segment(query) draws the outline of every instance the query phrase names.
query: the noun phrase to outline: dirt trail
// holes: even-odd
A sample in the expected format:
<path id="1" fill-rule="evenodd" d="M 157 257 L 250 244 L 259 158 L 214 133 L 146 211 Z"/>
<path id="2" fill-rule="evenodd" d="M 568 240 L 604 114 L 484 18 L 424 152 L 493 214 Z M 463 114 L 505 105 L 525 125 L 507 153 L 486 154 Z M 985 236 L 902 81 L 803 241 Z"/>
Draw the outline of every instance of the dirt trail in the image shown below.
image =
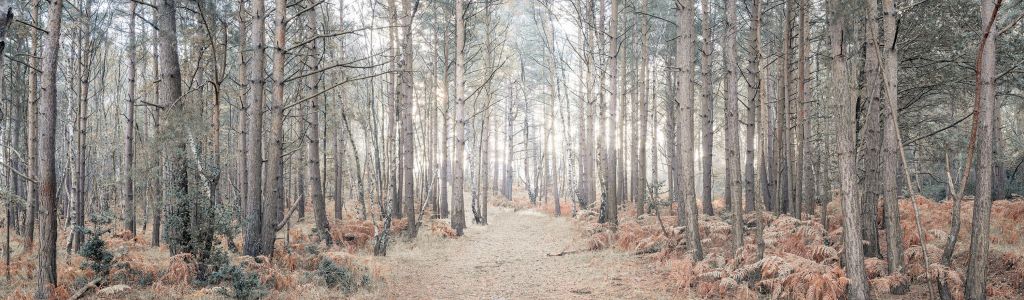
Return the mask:
<path id="1" fill-rule="evenodd" d="M 398 299 L 645 299 L 682 298 L 664 290 L 658 280 L 664 280 L 655 263 L 645 263 L 643 258 L 615 251 L 588 251 L 560 256 L 550 256 L 546 254 L 585 248 L 577 226 L 570 219 L 553 217 L 531 210 L 514 212 L 510 209 L 494 207 L 490 211 L 489 226 L 470 225 L 464 237 L 448 240 L 430 236 L 420 238 L 413 242 L 397 242 L 385 260 L 392 274 L 378 292 L 380 297 Z"/>

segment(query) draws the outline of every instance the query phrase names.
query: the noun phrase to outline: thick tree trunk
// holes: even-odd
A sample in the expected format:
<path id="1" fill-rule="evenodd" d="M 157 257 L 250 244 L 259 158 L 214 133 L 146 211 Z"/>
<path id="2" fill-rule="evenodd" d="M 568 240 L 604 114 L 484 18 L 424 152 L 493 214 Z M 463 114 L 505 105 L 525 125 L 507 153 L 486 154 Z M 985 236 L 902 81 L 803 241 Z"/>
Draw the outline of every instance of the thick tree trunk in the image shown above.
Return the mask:
<path id="1" fill-rule="evenodd" d="M 894 115 L 889 111 L 895 111 L 898 106 L 897 83 L 898 58 L 896 50 L 896 14 L 894 0 L 882 0 L 884 36 L 880 44 L 883 61 L 882 70 L 884 103 L 889 109 L 885 110 L 883 125 L 883 181 L 884 213 L 887 247 L 886 256 L 889 273 L 902 273 L 903 264 L 902 233 L 898 200 L 899 190 L 897 181 L 900 163 L 899 158 L 901 147 L 897 130 L 898 115 Z M 909 287 L 906 283 L 889 288 L 893 294 L 903 294 L 907 292 Z"/>
<path id="2" fill-rule="evenodd" d="M 57 237 L 57 211 L 56 207 L 57 187 L 55 164 L 55 146 L 57 111 L 57 64 L 60 51 L 60 38 L 63 1 L 54 1 L 49 8 L 49 19 L 47 27 L 47 34 L 42 51 L 43 55 L 41 62 L 42 75 L 41 96 L 39 104 L 38 152 L 38 198 L 40 202 L 40 232 L 36 282 L 36 288 L 35 299 L 48 299 L 52 297 L 57 283 L 56 241 Z"/>
<path id="3" fill-rule="evenodd" d="M 253 52 L 248 63 L 249 72 L 248 77 L 248 96 L 247 102 L 248 114 L 247 146 L 249 150 L 247 157 L 247 189 L 246 194 L 248 211 L 246 213 L 246 235 L 244 245 L 244 253 L 252 257 L 269 253 L 263 249 L 264 239 L 262 232 L 264 220 L 262 191 L 263 183 L 262 168 L 263 164 L 262 145 L 264 98 L 264 55 L 266 46 L 264 34 L 266 13 L 264 4 L 265 0 L 256 0 L 251 2 L 251 10 L 254 17 L 249 34 L 250 47 Z"/>
<path id="4" fill-rule="evenodd" d="M 676 63 L 680 70 L 676 79 L 678 87 L 676 101 L 680 104 L 679 115 L 676 121 L 678 140 L 678 158 L 681 173 L 679 186 L 680 192 L 676 200 L 680 203 L 679 224 L 686 224 L 687 236 L 694 252 L 694 259 L 703 260 L 703 253 L 699 231 L 696 208 L 694 186 L 693 143 L 693 86 L 692 81 L 693 73 L 694 31 L 693 25 L 694 21 L 693 3 L 684 1 L 679 11 L 677 23 L 679 27 L 680 36 L 677 40 Z"/>
<path id="5" fill-rule="evenodd" d="M 412 116 L 414 107 L 413 94 L 413 53 L 412 34 L 415 9 L 409 0 L 402 0 L 404 15 L 402 45 L 402 58 L 399 64 L 402 71 L 399 89 L 399 97 L 402 102 L 401 112 L 401 127 L 403 131 L 401 155 L 402 196 L 408 225 L 406 234 L 410 237 L 416 237 L 418 226 L 416 222 L 416 208 L 414 200 L 414 182 L 413 173 L 415 144 L 413 123 Z"/>
<path id="6" fill-rule="evenodd" d="M 996 94 L 996 43 L 998 36 L 998 29 L 993 30 L 993 25 L 996 21 L 1001 0 L 982 0 L 981 5 L 981 23 L 984 27 L 983 36 L 978 54 L 977 79 L 977 94 L 980 114 L 979 118 L 978 159 L 976 196 L 971 225 L 971 239 L 965 285 L 966 289 L 966 297 L 970 299 L 985 299 L 987 295 L 986 286 L 988 258 L 989 254 L 993 178 L 992 178 L 993 160 L 993 113 L 1000 107 Z"/>
<path id="7" fill-rule="evenodd" d="M 831 0 L 830 5 L 832 16 L 830 20 L 829 29 L 831 40 L 832 62 L 832 82 L 831 86 L 833 98 L 839 101 L 840 110 L 839 119 L 837 124 L 839 164 L 842 194 L 844 259 L 845 272 L 849 282 L 847 289 L 849 299 L 865 299 L 869 298 L 867 281 L 861 244 L 862 238 L 861 233 L 860 206 L 862 202 L 857 199 L 856 160 L 855 140 L 856 136 L 856 122 L 855 118 L 856 104 L 856 97 L 852 95 L 854 90 L 850 81 L 846 62 L 844 34 L 845 28 L 845 17 L 838 6 L 842 5 L 839 0 Z"/>
<path id="8" fill-rule="evenodd" d="M 875 0 L 866 0 L 867 30 L 865 34 L 865 41 L 864 80 L 861 91 L 861 100 L 865 107 L 865 114 L 863 120 L 862 133 L 858 136 L 863 136 L 863 162 L 864 168 L 861 218 L 863 226 L 862 233 L 866 241 L 864 245 L 864 255 L 868 257 L 880 257 L 880 251 L 877 221 L 877 208 L 881 187 L 881 155 L 880 150 L 882 141 L 880 133 L 881 125 L 880 115 L 881 111 L 879 95 L 880 88 L 879 79 L 879 56 L 877 38 L 879 30 L 877 21 L 878 17 L 877 4 Z"/>
<path id="9" fill-rule="evenodd" d="M 732 227 L 734 252 L 738 255 L 743 245 L 743 228 L 742 191 L 739 146 L 739 127 L 738 86 L 737 49 L 736 45 L 738 29 L 736 11 L 736 0 L 725 0 L 726 16 L 726 30 L 724 47 L 725 53 L 724 61 L 726 66 L 726 142 L 727 173 L 731 174 L 728 184 L 731 188 L 733 221 Z"/>
<path id="10" fill-rule="evenodd" d="M 172 254 L 176 254 L 182 251 L 190 252 L 199 256 L 206 255 L 208 245 L 204 244 L 202 250 L 192 247 L 209 241 L 201 241 L 209 236 L 198 236 L 203 221 L 196 217 L 200 212 L 196 211 L 194 201 L 189 198 L 189 180 L 187 164 L 185 156 L 186 151 L 186 131 L 184 102 L 178 100 L 182 97 L 181 78 L 178 50 L 177 35 L 176 0 L 162 0 L 158 6 L 158 44 L 161 55 L 159 61 L 161 75 L 160 79 L 161 101 L 169 114 L 162 121 L 166 122 L 165 128 L 174 135 L 171 146 L 168 150 L 170 155 L 167 162 L 169 175 L 167 187 L 174 200 L 173 209 L 167 213 L 173 213 L 177 216 L 187 216 L 186 221 L 179 224 L 180 227 L 168 231 L 169 248 Z M 183 238 L 187 231 L 191 239 Z"/>
<path id="11" fill-rule="evenodd" d="M 261 229 L 261 254 L 269 256 L 273 254 L 275 245 L 276 233 L 274 226 L 280 222 L 283 217 L 284 197 L 284 131 L 283 127 L 284 121 L 285 55 L 287 23 L 287 2 L 283 0 L 277 0 L 275 15 L 275 46 L 273 50 L 273 72 L 272 77 L 273 87 L 270 111 L 271 115 L 270 141 L 266 161 L 266 175 L 271 176 L 264 187 L 264 197 L 261 207 L 262 218 Z"/>
<path id="12" fill-rule="evenodd" d="M 455 153 L 452 162 L 453 174 L 452 190 L 453 194 L 452 203 L 451 225 L 458 236 L 462 236 L 466 227 L 463 198 L 464 183 L 463 168 L 463 162 L 465 146 L 465 137 L 466 121 L 464 109 L 466 99 L 465 90 L 465 20 L 464 11 L 469 4 L 463 0 L 456 0 L 456 72 L 455 87 L 456 91 L 455 126 Z"/>

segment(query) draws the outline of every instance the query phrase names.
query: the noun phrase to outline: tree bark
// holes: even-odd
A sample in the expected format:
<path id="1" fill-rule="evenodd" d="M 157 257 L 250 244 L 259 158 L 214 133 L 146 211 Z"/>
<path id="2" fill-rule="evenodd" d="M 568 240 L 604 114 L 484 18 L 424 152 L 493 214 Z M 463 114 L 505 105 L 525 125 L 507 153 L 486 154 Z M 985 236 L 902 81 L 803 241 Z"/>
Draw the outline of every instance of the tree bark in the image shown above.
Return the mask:
<path id="1" fill-rule="evenodd" d="M 675 200 L 680 203 L 679 224 L 686 224 L 687 236 L 694 252 L 694 260 L 703 260 L 703 255 L 697 217 L 694 187 L 693 144 L 693 87 L 692 80 L 693 74 L 694 30 L 693 25 L 694 19 L 693 2 L 684 1 L 678 13 L 679 38 L 677 40 L 676 64 L 680 69 L 676 79 L 678 87 L 676 99 L 680 106 L 678 119 L 676 118 L 678 139 L 678 158 L 681 173 L 679 187 L 680 192 Z"/>
<path id="2" fill-rule="evenodd" d="M 880 257 L 880 251 L 877 221 L 877 208 L 879 197 L 879 193 L 882 189 L 880 176 L 881 172 L 881 156 L 880 149 L 882 142 L 880 134 L 881 124 L 880 116 L 881 112 L 879 94 L 880 89 L 879 78 L 879 56 L 877 38 L 879 30 L 877 22 L 878 16 L 877 1 L 871 0 L 866 0 L 866 24 L 865 41 L 864 80 L 861 91 L 861 101 L 865 104 L 862 132 L 859 136 L 863 136 L 863 163 L 864 167 L 861 220 L 863 225 L 862 234 L 866 241 L 864 245 L 864 254 L 868 257 Z"/>
<path id="3" fill-rule="evenodd" d="M 636 169 L 636 181 L 634 193 L 638 214 L 642 214 L 647 212 L 647 206 L 646 201 L 648 196 L 647 157 L 647 138 L 649 134 L 648 130 L 649 100 L 650 92 L 649 87 L 648 76 L 650 60 L 650 19 L 644 17 L 640 19 L 641 25 L 641 39 L 640 43 L 641 51 L 638 88 L 639 96 L 639 107 L 638 109 L 639 127 L 634 130 L 634 135 L 638 140 L 638 146 L 637 161 L 634 165 Z M 649 4 L 650 0 L 641 0 L 641 13 L 650 13 Z"/>
<path id="4" fill-rule="evenodd" d="M 452 205 L 451 226 L 458 236 L 463 236 L 466 225 L 463 200 L 464 196 L 463 192 L 464 188 L 463 163 L 465 144 L 466 119 L 464 113 L 465 99 L 465 18 L 464 11 L 469 4 L 464 0 L 455 0 L 456 10 L 455 16 L 456 26 L 456 73 L 455 86 L 456 91 L 455 126 L 455 151 L 452 163 L 453 174 L 452 191 Z"/>
<path id="5" fill-rule="evenodd" d="M 609 85 L 610 95 L 608 105 L 607 152 L 610 154 L 605 160 L 606 166 L 606 184 L 607 186 L 605 219 L 610 222 L 614 226 L 618 226 L 618 181 L 616 139 L 616 131 L 618 130 L 616 124 L 618 111 L 617 102 L 619 97 L 618 92 L 618 68 L 617 64 L 618 48 L 618 35 L 617 26 L 619 15 L 618 0 L 611 0 L 611 12 L 609 24 L 609 60 L 608 64 L 609 76 Z"/>
<path id="6" fill-rule="evenodd" d="M 27 180 L 26 199 L 29 205 L 25 222 L 25 245 L 27 249 L 34 248 L 36 219 L 38 218 L 39 198 L 37 193 L 38 183 L 38 172 L 39 164 L 38 160 L 39 128 L 38 116 L 39 112 L 39 72 L 30 68 L 28 82 L 28 102 L 27 129 L 28 175 L 33 180 Z M 30 35 L 30 50 L 29 65 L 33 68 L 38 68 L 39 44 L 39 34 L 33 31 Z M 37 27 L 39 21 L 39 0 L 31 0 L 31 23 Z"/>
<path id="7" fill-rule="evenodd" d="M 196 235 L 203 222 L 195 216 L 201 212 L 196 211 L 194 202 L 189 195 L 189 182 L 188 169 L 185 155 L 186 151 L 186 125 L 184 101 L 180 101 L 182 94 L 177 35 L 176 0 L 162 0 L 158 6 L 158 44 L 161 55 L 159 60 L 160 70 L 160 78 L 161 102 L 168 113 L 166 117 L 162 119 L 166 124 L 165 128 L 173 135 L 167 164 L 169 176 L 167 183 L 175 204 L 173 209 L 168 211 L 169 219 L 172 213 L 176 216 L 188 216 L 187 221 L 180 224 L 181 228 L 174 228 L 168 231 L 169 248 L 171 253 L 190 252 L 198 256 L 206 254 L 206 249 L 196 249 L 191 246 L 205 242 L 197 240 L 204 238 Z M 190 234 L 191 239 L 184 238 L 185 232 Z"/>
<path id="8" fill-rule="evenodd" d="M 761 85 L 759 68 L 760 54 L 760 0 L 752 0 L 753 4 L 749 12 L 752 25 L 749 40 L 751 52 L 748 56 L 747 73 L 748 77 L 746 81 L 748 97 L 746 108 L 747 123 L 745 125 L 744 147 L 745 153 L 743 182 L 744 186 L 744 212 L 750 212 L 754 211 L 756 199 L 755 186 L 759 186 L 754 182 L 759 170 L 755 170 L 755 142 L 756 128 L 759 124 L 758 106 L 761 101 L 760 95 Z M 758 152 L 758 160 L 759 164 L 764 158 Z"/>
<path id="9" fill-rule="evenodd" d="M 55 146 L 57 111 L 57 64 L 60 51 L 60 38 L 63 1 L 55 1 L 50 4 L 49 11 L 49 18 L 41 63 L 42 75 L 41 96 L 39 104 L 38 153 L 38 198 L 40 202 L 40 232 L 36 282 L 36 288 L 35 299 L 48 299 L 52 297 L 57 281 L 56 243 L 57 235 L 57 211 L 56 207 L 57 189 L 55 162 Z"/>
<path id="10" fill-rule="evenodd" d="M 702 11 L 702 26 L 701 71 L 701 99 L 703 100 L 701 112 L 701 158 L 703 183 L 702 188 L 702 212 L 707 215 L 714 215 L 714 209 L 712 203 L 712 189 L 713 137 L 714 105 L 713 82 L 711 72 L 713 44 L 710 1 L 701 1 Z"/>
<path id="11" fill-rule="evenodd" d="M 325 199 L 321 183 L 320 169 L 319 124 L 319 99 L 311 99 L 309 107 L 307 131 L 308 138 L 306 147 L 308 163 L 307 168 L 307 176 L 308 180 L 306 186 L 308 198 L 312 201 L 314 208 L 314 215 L 318 233 L 328 248 L 332 246 L 333 242 L 330 232 L 330 225 L 328 221 L 325 206 Z M 340 196 L 340 192 L 335 194 Z"/>
<path id="12" fill-rule="evenodd" d="M 414 199 L 414 182 L 413 173 L 415 144 L 412 114 L 414 108 L 413 93 L 413 46 L 412 41 L 413 19 L 416 12 L 410 0 L 401 0 L 404 12 L 403 33 L 401 51 L 402 58 L 399 64 L 402 71 L 399 89 L 399 97 L 402 102 L 400 109 L 401 119 L 401 127 L 403 131 L 401 156 L 402 196 L 408 225 L 406 234 L 410 237 L 415 237 L 417 233 L 416 210 Z"/>
<path id="13" fill-rule="evenodd" d="M 839 164 L 842 196 L 843 222 L 843 234 L 845 273 L 850 282 L 847 288 L 847 294 L 850 299 L 865 299 L 869 298 L 867 278 L 865 271 L 863 250 L 861 246 L 862 237 L 861 233 L 860 206 L 862 202 L 857 198 L 855 131 L 856 123 L 855 117 L 856 103 L 856 97 L 852 95 L 854 88 L 850 82 L 844 50 L 845 46 L 844 34 L 845 28 L 845 17 L 838 6 L 843 5 L 837 0 L 829 1 L 832 15 L 829 26 L 831 40 L 832 62 L 832 82 L 831 86 L 833 97 L 838 103 L 840 107 L 839 119 L 837 124 Z"/>
<path id="14" fill-rule="evenodd" d="M 726 16 L 726 30 L 724 47 L 725 53 L 724 59 L 726 67 L 726 139 L 727 173 L 731 174 L 729 183 L 732 201 L 733 224 L 732 224 L 734 252 L 738 255 L 743 246 L 743 209 L 740 161 L 740 155 L 738 151 L 739 139 L 739 131 L 738 84 L 737 49 L 736 45 L 738 29 L 736 11 L 736 0 L 725 0 Z"/>
<path id="15" fill-rule="evenodd" d="M 264 0 L 253 0 L 251 4 L 251 10 L 254 17 L 250 30 L 250 46 L 253 52 L 248 63 L 249 72 L 248 76 L 248 95 L 247 99 L 248 117 L 247 143 L 248 151 L 246 171 L 248 176 L 246 197 L 248 205 L 246 231 L 244 246 L 244 254 L 251 256 L 256 256 L 269 253 L 263 249 L 264 239 L 262 232 L 264 222 L 268 222 L 273 220 L 264 220 L 262 191 L 263 183 L 262 168 L 263 164 L 262 145 L 264 98 L 264 55 L 266 47 L 264 34 L 266 13 Z"/>
<path id="16" fill-rule="evenodd" d="M 985 299 L 987 295 L 986 283 L 990 238 L 993 174 L 988 171 L 993 169 L 993 112 L 999 108 L 998 101 L 996 97 L 996 51 L 998 32 L 991 29 L 996 21 L 999 8 L 1003 0 L 982 0 L 981 5 L 981 23 L 984 28 L 982 40 L 979 48 L 976 72 L 977 80 L 977 96 L 980 107 L 976 108 L 980 111 L 979 119 L 978 158 L 976 197 L 971 226 L 971 239 L 965 285 L 966 289 L 966 297 L 970 299 Z"/>
<path id="17" fill-rule="evenodd" d="M 136 82 L 136 39 L 135 26 L 136 2 L 131 2 L 130 8 L 131 15 L 129 23 L 129 45 L 128 54 L 129 58 L 128 91 L 128 96 L 126 104 L 126 127 L 125 131 L 124 176 L 125 212 L 125 228 L 129 230 L 132 236 L 136 236 L 136 226 L 134 192 L 134 130 Z"/>
<path id="18" fill-rule="evenodd" d="M 894 115 L 889 111 L 895 111 L 898 106 L 897 83 L 898 59 L 896 46 L 896 13 L 894 0 L 882 0 L 884 36 L 880 44 L 883 64 L 881 69 L 884 89 L 883 97 L 886 105 L 889 109 L 885 110 L 886 117 L 883 122 L 883 142 L 884 152 L 882 168 L 884 205 L 884 217 L 885 221 L 887 249 L 886 254 L 889 273 L 902 273 L 903 264 L 902 233 L 898 200 L 899 192 L 898 182 L 900 143 L 897 131 L 898 115 Z M 889 289 L 895 294 L 903 294 L 907 292 L 909 287 L 906 283 Z"/>

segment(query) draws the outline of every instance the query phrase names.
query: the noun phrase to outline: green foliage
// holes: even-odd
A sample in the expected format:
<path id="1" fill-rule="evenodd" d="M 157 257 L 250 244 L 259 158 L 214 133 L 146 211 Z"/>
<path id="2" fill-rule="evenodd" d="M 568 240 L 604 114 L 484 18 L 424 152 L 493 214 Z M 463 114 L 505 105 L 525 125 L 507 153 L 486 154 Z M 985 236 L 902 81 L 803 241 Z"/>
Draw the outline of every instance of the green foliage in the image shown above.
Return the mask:
<path id="1" fill-rule="evenodd" d="M 315 273 L 324 279 L 326 285 L 331 288 L 338 287 L 344 292 L 348 293 L 354 290 L 357 286 L 355 281 L 353 272 L 346 267 L 340 266 L 329 259 L 322 259 Z"/>
<path id="2" fill-rule="evenodd" d="M 92 270 L 97 274 L 103 276 L 109 273 L 113 259 L 113 254 L 107 250 L 105 241 L 101 238 L 101 234 L 91 234 L 87 242 L 84 244 L 79 253 L 82 256 L 87 259 L 83 266 Z"/>
<path id="3" fill-rule="evenodd" d="M 87 234 L 89 238 L 81 248 L 78 254 L 87 259 L 81 267 L 90 269 L 100 276 L 105 276 L 110 272 L 114 257 L 112 253 L 107 248 L 106 242 L 102 239 L 102 235 L 110 231 L 104 227 L 112 222 L 112 218 L 108 212 L 102 212 L 100 213 L 92 214 L 90 218 L 93 224 L 96 224 L 94 228 L 77 228 Z"/>
<path id="4" fill-rule="evenodd" d="M 261 285 L 258 274 L 254 272 L 248 272 L 243 268 L 238 265 L 231 264 L 228 254 L 220 248 L 216 248 L 211 254 L 207 261 L 215 269 L 209 275 L 204 282 L 196 282 L 200 285 L 215 285 L 229 282 L 233 293 L 224 295 L 238 299 L 257 299 L 261 298 L 267 294 L 267 289 Z"/>

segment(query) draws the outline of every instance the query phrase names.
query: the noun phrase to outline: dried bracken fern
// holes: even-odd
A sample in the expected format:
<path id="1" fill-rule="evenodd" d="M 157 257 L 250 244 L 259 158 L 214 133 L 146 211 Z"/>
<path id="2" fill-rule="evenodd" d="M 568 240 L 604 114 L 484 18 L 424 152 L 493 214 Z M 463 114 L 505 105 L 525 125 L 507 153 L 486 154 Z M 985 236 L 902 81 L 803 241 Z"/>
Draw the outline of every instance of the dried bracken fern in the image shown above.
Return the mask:
<path id="1" fill-rule="evenodd" d="M 874 278 L 884 276 L 888 274 L 888 266 L 886 261 L 878 258 L 870 257 L 865 259 L 864 263 L 865 265 L 865 271 L 869 279 L 870 278 Z"/>
<path id="2" fill-rule="evenodd" d="M 870 279 L 869 283 L 871 290 L 874 295 L 879 296 L 892 292 L 894 288 L 904 287 L 910 283 L 910 278 L 904 274 L 896 273 L 897 274 L 888 275 Z"/>
<path id="3" fill-rule="evenodd" d="M 181 253 L 171 257 L 169 266 L 167 270 L 159 280 L 161 283 L 174 285 L 175 284 L 191 282 L 191 280 L 195 278 L 198 268 L 198 263 L 194 255 L 190 253 Z"/>

